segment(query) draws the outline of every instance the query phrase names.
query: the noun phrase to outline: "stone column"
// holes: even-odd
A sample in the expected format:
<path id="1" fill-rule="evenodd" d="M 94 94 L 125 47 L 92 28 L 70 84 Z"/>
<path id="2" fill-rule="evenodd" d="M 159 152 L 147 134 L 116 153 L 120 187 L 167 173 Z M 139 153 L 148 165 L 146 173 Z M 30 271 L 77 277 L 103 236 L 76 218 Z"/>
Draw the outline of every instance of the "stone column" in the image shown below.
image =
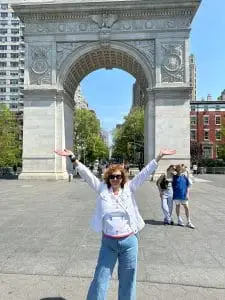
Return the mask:
<path id="1" fill-rule="evenodd" d="M 38 179 L 51 180 L 64 179 L 68 178 L 66 159 L 58 156 L 54 152 L 55 149 L 64 149 L 65 147 L 72 148 L 73 134 L 73 110 L 72 103 L 64 93 L 58 92 L 54 89 L 37 89 L 33 90 L 25 90 L 24 99 L 24 103 L 23 154 L 23 168 L 19 179 Z"/>
<path id="2" fill-rule="evenodd" d="M 145 98 L 144 109 L 144 138 L 145 142 L 144 147 L 144 163 L 146 164 L 155 157 L 155 92 L 150 89 L 145 90 L 147 91 Z"/>

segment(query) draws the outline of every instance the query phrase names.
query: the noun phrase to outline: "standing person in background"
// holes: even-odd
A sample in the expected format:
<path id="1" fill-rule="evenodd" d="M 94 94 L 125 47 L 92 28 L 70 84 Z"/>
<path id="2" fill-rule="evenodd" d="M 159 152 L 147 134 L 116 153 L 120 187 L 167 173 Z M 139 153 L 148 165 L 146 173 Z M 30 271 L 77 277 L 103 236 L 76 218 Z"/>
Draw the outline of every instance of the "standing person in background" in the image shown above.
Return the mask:
<path id="1" fill-rule="evenodd" d="M 183 221 L 180 215 L 180 208 L 181 204 L 184 207 L 185 213 L 187 219 L 187 223 L 186 226 L 193 229 L 195 228 L 190 219 L 190 212 L 188 203 L 189 197 L 189 188 L 191 184 L 189 178 L 183 174 L 185 171 L 184 167 L 181 164 L 176 166 L 176 170 L 177 174 L 173 176 L 172 186 L 173 188 L 173 198 L 176 204 L 176 212 L 178 220 L 178 226 L 182 226 L 183 228 L 184 224 Z"/>
<path id="2" fill-rule="evenodd" d="M 156 182 L 160 195 L 161 201 L 161 207 L 163 212 L 164 218 L 164 225 L 173 225 L 174 223 L 172 218 L 173 206 L 173 190 L 172 186 L 173 176 L 174 175 L 176 174 L 174 165 L 170 165 L 167 169 L 166 173 L 161 174 L 161 175 Z"/>
<path id="3" fill-rule="evenodd" d="M 196 163 L 194 163 L 193 166 L 193 174 L 197 175 L 198 167 Z"/>
<path id="4" fill-rule="evenodd" d="M 96 231 L 102 233 L 102 239 L 97 266 L 95 272 L 94 278 L 88 291 L 87 300 L 105 300 L 107 296 L 108 285 L 111 278 L 116 261 L 118 260 L 118 275 L 119 283 L 118 300 L 136 300 L 136 277 L 137 267 L 138 245 L 137 233 L 145 226 L 144 222 L 139 212 L 134 195 L 136 191 L 149 177 L 152 172 L 156 170 L 159 160 L 165 155 L 175 154 L 175 150 L 162 149 L 157 157 L 147 164 L 132 180 L 128 181 L 124 168 L 120 165 L 110 165 L 105 173 L 103 177 L 104 181 L 102 182 L 85 166 L 79 162 L 71 151 L 66 149 L 63 151 L 54 151 L 59 155 L 69 157 L 72 162 L 76 165 L 81 176 L 97 194 L 97 200 L 95 212 L 92 222 L 92 228 Z"/>

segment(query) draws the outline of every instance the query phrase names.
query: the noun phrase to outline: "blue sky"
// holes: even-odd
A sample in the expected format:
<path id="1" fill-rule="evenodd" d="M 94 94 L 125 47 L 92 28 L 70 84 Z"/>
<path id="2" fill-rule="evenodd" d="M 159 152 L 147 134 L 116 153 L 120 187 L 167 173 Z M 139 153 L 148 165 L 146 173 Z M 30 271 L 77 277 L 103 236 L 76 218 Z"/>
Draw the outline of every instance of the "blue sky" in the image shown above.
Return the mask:
<path id="1" fill-rule="evenodd" d="M 192 29 L 190 37 L 190 52 L 195 55 L 197 67 L 197 98 L 200 99 L 210 93 L 215 100 L 225 88 L 225 18 L 224 14 L 225 10 L 225 0 L 203 0 L 192 24 Z M 112 70 L 102 70 L 102 69 L 91 73 L 82 80 L 81 84 L 81 88 L 90 108 L 95 110 L 98 118 L 100 119 L 102 128 L 110 132 L 117 124 L 123 122 L 123 116 L 128 113 L 132 102 L 132 84 L 136 81 L 133 77 L 124 71 L 116 69 Z"/>

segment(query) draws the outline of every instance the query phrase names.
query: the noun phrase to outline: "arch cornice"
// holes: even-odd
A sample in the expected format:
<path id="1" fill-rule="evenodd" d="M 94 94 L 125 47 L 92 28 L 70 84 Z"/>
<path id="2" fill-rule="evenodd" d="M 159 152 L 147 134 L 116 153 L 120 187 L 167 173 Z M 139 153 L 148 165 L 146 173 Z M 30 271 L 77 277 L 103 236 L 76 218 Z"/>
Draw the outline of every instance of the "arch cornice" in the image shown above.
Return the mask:
<path id="1" fill-rule="evenodd" d="M 123 42 L 111 41 L 110 43 L 110 47 L 105 48 L 100 46 L 99 42 L 89 42 L 77 43 L 77 47 L 71 50 L 71 52 L 67 54 L 66 58 L 60 62 L 60 66 L 57 71 L 58 72 L 57 77 L 57 85 L 59 90 L 63 89 L 64 84 L 68 78 L 70 72 L 72 68 L 81 58 L 90 53 L 100 50 L 107 50 L 118 51 L 133 58 L 135 62 L 137 62 L 141 67 L 145 76 L 147 87 L 153 87 L 155 84 L 155 76 L 154 72 L 155 64 L 155 45 L 153 40 L 150 40 L 154 46 L 154 53 L 148 56 L 145 49 L 141 49 L 141 44 L 132 42 L 128 41 Z M 80 81 L 87 75 L 94 70 L 90 70 L 85 76 L 83 76 L 78 80 Z M 117 65 L 113 65 L 110 67 L 114 68 L 118 67 Z M 78 85 L 79 83 L 73 83 Z M 127 72 L 128 70 L 123 69 Z"/>

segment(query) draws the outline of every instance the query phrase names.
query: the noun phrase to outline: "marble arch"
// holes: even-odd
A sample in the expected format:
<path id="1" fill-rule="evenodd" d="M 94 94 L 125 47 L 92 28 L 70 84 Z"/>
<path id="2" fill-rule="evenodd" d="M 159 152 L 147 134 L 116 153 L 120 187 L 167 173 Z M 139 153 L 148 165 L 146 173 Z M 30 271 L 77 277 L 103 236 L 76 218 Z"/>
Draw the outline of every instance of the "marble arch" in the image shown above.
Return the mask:
<path id="1" fill-rule="evenodd" d="M 109 1 L 101 0 L 56 0 L 52 3 L 46 0 L 14 1 L 12 3 L 15 11 L 25 24 L 25 42 L 26 46 L 25 67 L 24 106 L 23 170 L 20 179 L 64 179 L 68 177 L 66 162 L 64 158 L 58 157 L 53 153 L 54 149 L 68 148 L 72 147 L 72 122 L 74 102 L 73 98 L 76 87 L 87 74 L 100 68 L 112 69 L 116 67 L 125 70 L 134 76 L 141 87 L 144 97 L 145 119 L 145 162 L 149 161 L 161 147 L 171 147 L 177 149 L 177 154 L 172 158 L 173 162 L 179 161 L 189 166 L 189 105 L 190 95 L 189 72 L 189 37 L 191 23 L 201 1 L 197 0 L 160 0 L 156 1 L 150 0 L 113 0 Z M 163 169 L 172 161 L 164 159 L 160 165 Z"/>

